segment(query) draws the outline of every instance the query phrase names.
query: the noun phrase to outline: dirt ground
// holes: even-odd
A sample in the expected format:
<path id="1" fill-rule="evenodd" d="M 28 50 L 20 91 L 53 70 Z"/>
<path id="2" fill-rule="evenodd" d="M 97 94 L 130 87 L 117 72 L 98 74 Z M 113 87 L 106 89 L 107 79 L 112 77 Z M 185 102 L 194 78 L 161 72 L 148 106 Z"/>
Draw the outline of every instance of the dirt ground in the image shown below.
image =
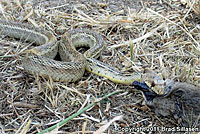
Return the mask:
<path id="1" fill-rule="evenodd" d="M 71 29 L 80 28 L 88 28 L 100 33 L 103 37 L 107 48 L 103 52 L 100 60 L 124 72 L 130 73 L 138 71 L 143 72 L 145 68 L 153 70 L 164 79 L 174 79 L 194 84 L 199 86 L 200 82 L 199 49 L 199 41 L 200 37 L 199 32 L 199 17 L 191 10 L 187 4 L 178 0 L 84 0 L 35 0 L 31 1 L 25 0 L 17 0 L 11 1 L 1 0 L 0 5 L 0 9 L 1 19 L 5 19 L 24 23 L 52 31 L 59 40 L 63 33 Z M 96 104 L 82 114 L 74 118 L 60 128 L 53 131 L 53 133 L 92 133 L 96 131 L 105 124 L 109 126 L 104 132 L 109 134 L 116 133 L 129 133 L 134 131 L 130 129 L 135 127 L 134 132 L 149 133 L 159 132 L 162 133 L 168 132 L 156 128 L 166 127 L 172 128 L 178 125 L 173 118 L 156 116 L 149 108 L 144 105 L 142 94 L 131 86 L 127 86 L 114 83 L 105 78 L 86 72 L 81 80 L 74 83 L 55 82 L 51 80 L 40 77 L 34 76 L 24 71 L 21 65 L 24 50 L 34 47 L 34 45 L 1 35 L 0 42 L 0 133 L 37 133 L 59 122 L 75 113 L 79 110 L 95 100 L 109 93 L 119 90 L 125 91 L 110 97 L 101 102 Z M 111 124 L 108 122 L 122 115 L 123 119 L 119 119 Z M 147 128 L 140 131 L 136 128 Z M 98 130 L 102 133 L 104 131 Z"/>

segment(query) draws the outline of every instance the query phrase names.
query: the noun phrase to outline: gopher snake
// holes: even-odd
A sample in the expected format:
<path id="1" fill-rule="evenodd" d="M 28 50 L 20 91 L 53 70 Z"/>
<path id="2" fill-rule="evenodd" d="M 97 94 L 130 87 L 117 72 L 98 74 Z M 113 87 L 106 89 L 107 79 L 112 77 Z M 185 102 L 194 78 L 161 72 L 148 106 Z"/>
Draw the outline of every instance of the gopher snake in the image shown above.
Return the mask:
<path id="1" fill-rule="evenodd" d="M 32 27 L 19 23 L 1 20 L 0 21 L 0 30 L 1 34 L 15 38 L 21 39 L 30 42 L 40 45 L 29 50 L 26 55 L 22 60 L 22 65 L 25 70 L 30 73 L 46 77 L 51 77 L 53 80 L 58 81 L 72 82 L 76 81 L 82 77 L 85 70 L 106 78 L 116 83 L 126 84 L 128 85 L 132 83 L 133 81 L 141 79 L 141 73 L 125 74 L 110 66 L 100 61 L 96 60 L 96 59 L 101 53 L 104 47 L 103 39 L 102 36 L 92 31 L 85 29 L 77 29 L 69 31 L 63 35 L 63 36 L 59 44 L 56 38 L 51 32 L 47 31 L 43 31 L 37 28 Z M 74 48 L 79 47 L 83 47 L 81 46 L 91 47 L 83 54 L 80 53 Z M 62 61 L 53 60 L 57 53 L 58 51 Z"/>

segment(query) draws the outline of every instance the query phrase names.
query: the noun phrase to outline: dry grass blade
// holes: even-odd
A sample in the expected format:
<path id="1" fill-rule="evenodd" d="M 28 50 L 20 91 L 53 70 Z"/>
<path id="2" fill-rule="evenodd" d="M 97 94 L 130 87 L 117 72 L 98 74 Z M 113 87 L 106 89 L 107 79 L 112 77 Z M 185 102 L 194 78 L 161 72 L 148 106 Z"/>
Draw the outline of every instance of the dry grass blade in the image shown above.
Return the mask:
<path id="1" fill-rule="evenodd" d="M 161 25 L 151 31 L 140 37 L 132 40 L 129 40 L 117 45 L 110 46 L 110 48 L 116 48 L 126 46 L 127 46 L 131 43 L 129 42 L 133 43 L 131 44 L 139 42 L 151 36 L 158 30 L 164 27 L 165 25 L 166 24 L 161 24 Z"/>
<path id="2" fill-rule="evenodd" d="M 200 13 L 200 0 L 188 0 L 186 1 L 189 7 L 190 7 L 189 11 L 192 9 L 199 17 Z"/>
<path id="3" fill-rule="evenodd" d="M 25 121 L 20 127 L 15 134 L 26 134 L 28 132 L 32 120 L 30 120 L 28 117 Z M 19 132 L 21 130 L 21 132 Z M 23 126 L 24 126 L 24 127 Z M 22 128 L 23 127 L 23 128 Z M 22 130 L 21 129 L 22 129 Z"/>
<path id="4" fill-rule="evenodd" d="M 159 14 L 156 12 L 148 8 L 147 9 L 147 10 L 165 19 L 169 22 L 179 27 L 180 29 L 181 27 L 181 30 L 187 34 L 195 43 L 197 46 L 193 45 L 193 46 L 195 49 L 197 54 L 200 55 L 200 45 L 199 44 L 193 37 L 189 32 L 179 25 L 172 21 L 160 14 Z"/>
<path id="5" fill-rule="evenodd" d="M 114 122 L 122 119 L 123 116 L 121 115 L 119 116 L 117 116 L 115 117 L 107 123 L 99 128 L 98 130 L 93 133 L 94 134 L 103 134 L 106 129 L 108 129 L 109 126 Z"/>

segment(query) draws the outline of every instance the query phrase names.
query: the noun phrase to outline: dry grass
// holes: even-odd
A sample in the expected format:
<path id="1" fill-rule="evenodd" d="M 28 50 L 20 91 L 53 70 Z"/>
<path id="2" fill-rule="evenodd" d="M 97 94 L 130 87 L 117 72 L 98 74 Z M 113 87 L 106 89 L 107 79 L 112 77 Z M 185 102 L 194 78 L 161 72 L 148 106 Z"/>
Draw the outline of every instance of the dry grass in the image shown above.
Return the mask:
<path id="1" fill-rule="evenodd" d="M 123 71 L 132 72 L 135 70 L 140 71 L 147 69 L 153 70 L 165 79 L 175 79 L 179 81 L 185 81 L 200 86 L 200 68 L 199 63 L 200 47 L 199 42 L 200 38 L 198 21 L 199 17 L 195 15 L 191 9 L 178 1 L 148 2 L 143 2 L 143 8 L 136 12 L 131 5 L 125 5 L 125 9 L 112 10 L 111 5 L 107 3 L 80 2 L 76 1 L 68 2 L 60 1 L 37 1 L 17 0 L 11 1 L 2 0 L 0 3 L 0 12 L 3 19 L 23 22 L 32 25 L 50 30 L 59 38 L 63 32 L 71 29 L 87 27 L 102 34 L 108 48 L 103 52 L 101 60 Z M 149 109 L 142 105 L 142 97 L 140 93 L 136 91 L 130 94 L 127 91 L 134 88 L 128 86 L 118 85 L 98 76 L 92 74 L 86 73 L 80 81 L 70 84 L 57 82 L 39 77 L 35 77 L 25 72 L 21 66 L 21 59 L 23 51 L 33 47 L 30 44 L 2 36 L 0 40 L 0 133 L 36 133 L 58 122 L 71 115 L 92 101 L 99 97 L 116 90 L 124 90 L 124 93 L 110 98 L 108 100 L 98 104 L 77 118 L 75 118 L 54 133 L 62 132 L 63 133 L 90 133 L 94 132 L 109 122 L 109 120 L 120 115 L 124 115 L 123 120 L 116 122 L 110 127 L 106 127 L 107 133 L 117 133 L 117 129 L 113 128 L 126 127 L 132 128 L 137 127 L 168 126 L 174 126 L 174 121 L 170 119 L 160 118 L 151 113 Z M 28 122 L 29 118 L 33 121 Z"/>

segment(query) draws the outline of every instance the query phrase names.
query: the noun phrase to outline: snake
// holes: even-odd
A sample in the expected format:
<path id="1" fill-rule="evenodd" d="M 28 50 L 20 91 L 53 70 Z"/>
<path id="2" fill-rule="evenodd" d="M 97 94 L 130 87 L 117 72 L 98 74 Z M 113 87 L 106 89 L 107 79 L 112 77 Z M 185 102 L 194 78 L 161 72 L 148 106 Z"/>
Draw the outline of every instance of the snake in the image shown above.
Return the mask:
<path id="1" fill-rule="evenodd" d="M 85 70 L 95 74 L 99 76 L 104 77 L 110 80 L 115 83 L 129 85 L 136 81 L 141 81 L 142 77 L 142 73 L 138 72 L 129 73 L 125 73 L 120 71 L 116 68 L 104 63 L 97 59 L 105 48 L 104 38 L 98 33 L 88 29 L 82 29 L 82 28 L 70 30 L 63 34 L 59 42 L 54 34 L 54 33 L 49 30 L 43 30 L 43 29 L 19 22 L 9 21 L 0 19 L 0 34 L 6 36 L 13 38 L 19 39 L 36 45 L 32 48 L 25 51 L 27 53 L 22 58 L 22 66 L 26 72 L 31 73 L 29 74 L 37 75 L 48 78 L 51 78 L 55 81 L 67 82 L 68 83 L 77 81 L 83 77 Z M 75 49 L 80 47 L 89 47 L 89 49 L 82 54 Z M 59 54 L 61 60 L 55 60 L 55 56 Z"/>

